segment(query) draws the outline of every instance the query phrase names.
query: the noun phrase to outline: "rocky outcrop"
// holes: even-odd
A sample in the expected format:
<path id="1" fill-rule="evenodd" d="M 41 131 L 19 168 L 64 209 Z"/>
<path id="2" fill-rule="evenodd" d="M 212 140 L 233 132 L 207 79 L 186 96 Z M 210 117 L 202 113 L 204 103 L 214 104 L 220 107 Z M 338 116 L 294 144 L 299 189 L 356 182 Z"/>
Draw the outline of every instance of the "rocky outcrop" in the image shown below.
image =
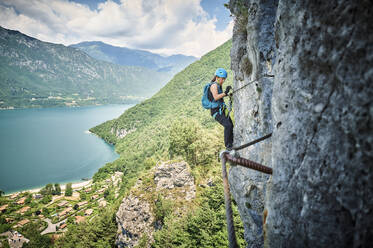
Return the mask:
<path id="1" fill-rule="evenodd" d="M 153 214 L 151 210 L 151 205 L 145 200 L 140 197 L 135 196 L 131 194 L 130 196 L 124 198 L 116 215 L 118 226 L 118 233 L 116 243 L 118 247 L 134 247 L 138 242 L 143 235 L 148 235 L 146 236 L 151 237 L 154 230 L 154 218 Z"/>
<path id="2" fill-rule="evenodd" d="M 135 129 L 128 130 L 124 129 L 116 129 L 112 128 L 111 131 L 111 133 L 115 135 L 118 139 L 122 139 L 123 138 L 127 135 L 137 130 Z"/>
<path id="3" fill-rule="evenodd" d="M 154 182 L 156 185 L 156 190 L 161 191 L 165 189 L 174 189 L 175 187 L 182 188 L 181 193 L 185 193 L 185 200 L 189 201 L 194 198 L 195 198 L 196 188 L 194 183 L 194 179 L 190 173 L 186 162 L 181 162 L 179 163 L 175 163 L 170 166 L 171 164 L 163 163 L 156 167 L 156 170 L 154 174 Z M 171 193 L 168 197 L 172 196 Z"/>
<path id="4" fill-rule="evenodd" d="M 122 202 L 116 215 L 118 226 L 116 245 L 119 247 L 133 247 L 137 245 L 142 237 L 146 235 L 148 239 L 147 244 L 153 243 L 153 234 L 155 227 L 160 225 L 155 219 L 154 210 L 154 205 L 157 200 L 155 196 L 160 195 L 164 198 L 175 202 L 182 201 L 185 205 L 185 201 L 189 201 L 195 198 L 196 188 L 194 183 L 194 179 L 190 173 L 189 166 L 183 161 L 178 163 L 162 163 L 156 166 L 152 172 L 154 183 L 149 184 L 146 180 L 139 179 L 129 196 L 125 197 Z"/>
<path id="5" fill-rule="evenodd" d="M 373 235 L 373 168 L 371 164 L 373 156 L 372 146 L 373 142 L 373 108 L 372 104 L 373 86 L 371 82 L 373 74 L 372 15 L 373 3 L 366 1 L 338 1 L 328 2 L 296 1 L 230 0 L 229 7 L 236 20 L 233 34 L 232 67 L 235 73 L 234 90 L 258 79 L 235 94 L 235 122 L 234 136 L 236 146 L 272 131 L 272 138 L 245 151 L 241 151 L 239 155 L 272 167 L 274 172 L 272 178 L 235 166 L 231 169 L 229 179 L 233 196 L 237 202 L 245 230 L 245 237 L 250 247 L 370 247 Z M 268 78 L 265 74 L 273 74 L 274 78 Z M 263 216 L 264 208 L 267 215 Z"/>

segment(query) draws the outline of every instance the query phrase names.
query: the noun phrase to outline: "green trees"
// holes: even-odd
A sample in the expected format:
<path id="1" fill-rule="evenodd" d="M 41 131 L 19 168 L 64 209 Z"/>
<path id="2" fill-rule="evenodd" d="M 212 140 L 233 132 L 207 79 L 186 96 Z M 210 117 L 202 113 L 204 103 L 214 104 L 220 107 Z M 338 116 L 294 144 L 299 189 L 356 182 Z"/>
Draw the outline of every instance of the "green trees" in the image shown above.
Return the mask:
<path id="1" fill-rule="evenodd" d="M 163 225 L 165 220 L 172 212 L 172 201 L 165 199 L 159 194 L 158 193 L 157 199 L 155 203 L 155 210 L 154 208 L 155 217 L 156 221 L 160 224 Z"/>
<path id="2" fill-rule="evenodd" d="M 197 121 L 193 119 L 185 118 L 184 119 L 175 121 L 171 125 L 169 137 L 169 154 L 172 159 L 175 155 L 179 155 L 186 158 L 187 162 L 188 162 L 192 165 L 206 165 L 211 163 L 216 157 L 216 155 L 222 145 L 222 133 L 214 129 L 209 129 L 205 128 Z"/>
<path id="3" fill-rule="evenodd" d="M 53 187 L 53 185 L 52 184 L 48 184 L 43 188 L 41 189 L 39 193 L 43 195 L 44 196 L 48 195 L 52 195 Z"/>
<path id="4" fill-rule="evenodd" d="M 42 209 L 42 212 L 44 216 L 48 216 L 49 214 L 49 209 L 45 207 Z"/>
<path id="5" fill-rule="evenodd" d="M 61 188 L 59 184 L 57 182 L 56 184 L 55 182 L 54 189 L 52 192 L 53 195 L 61 195 Z"/>
<path id="6" fill-rule="evenodd" d="M 84 188 L 80 193 L 80 196 L 81 200 L 86 200 L 87 199 L 87 195 L 85 191 L 84 192 Z"/>
<path id="7" fill-rule="evenodd" d="M 115 237 L 117 229 L 117 225 L 115 221 L 115 215 L 116 211 L 112 208 L 107 208 L 99 213 L 96 218 L 89 222 L 85 222 L 81 224 L 75 225 L 70 225 L 68 231 L 65 235 L 58 239 L 54 245 L 55 248 L 69 247 L 73 248 L 78 247 L 84 248 L 97 247 L 103 248 L 110 247 L 114 247 L 115 241 Z"/>
<path id="8" fill-rule="evenodd" d="M 11 224 L 8 224 L 3 216 L 0 216 L 0 233 L 6 232 L 6 231 L 10 230 L 11 226 Z"/>
<path id="9" fill-rule="evenodd" d="M 43 195 L 43 199 L 40 201 L 44 204 L 46 204 L 52 201 L 52 196 L 55 195 L 60 195 L 61 193 L 61 189 L 58 183 L 53 184 L 49 183 L 43 188 L 38 192 L 42 195 Z"/>
<path id="10" fill-rule="evenodd" d="M 52 201 L 52 195 L 45 195 L 41 201 L 43 204 L 46 204 Z"/>
<path id="11" fill-rule="evenodd" d="M 43 196 L 52 195 L 60 195 L 61 193 L 61 189 L 59 184 L 57 183 L 56 182 L 53 186 L 53 184 L 50 183 L 45 186 L 45 187 L 41 189 L 39 193 L 43 195 Z"/>
<path id="12" fill-rule="evenodd" d="M 31 203 L 32 199 L 32 194 L 28 194 L 26 199 L 25 202 L 27 204 Z"/>
<path id="13" fill-rule="evenodd" d="M 104 198 L 107 199 L 110 193 L 110 190 L 108 189 L 107 188 L 104 192 Z"/>
<path id="14" fill-rule="evenodd" d="M 52 247 L 52 245 L 51 238 L 47 235 L 41 235 L 39 230 L 40 226 L 36 223 L 31 222 L 22 228 L 22 234 L 24 234 L 26 238 L 27 238 L 31 241 L 29 243 L 25 243 L 24 242 L 23 247 L 30 248 L 36 248 L 34 247 L 43 248 L 47 248 Z"/>
<path id="15" fill-rule="evenodd" d="M 66 183 L 65 196 L 72 196 L 72 191 L 73 193 L 72 187 L 72 183 L 68 183 L 67 185 Z"/>
<path id="16" fill-rule="evenodd" d="M 200 207 L 190 212 L 182 218 L 175 218 L 173 215 L 166 219 L 165 223 L 162 229 L 154 234 L 155 241 L 152 245 L 153 248 L 170 247 L 228 247 L 227 231 L 226 227 L 224 198 L 222 182 L 216 182 L 216 185 L 203 191 L 201 202 L 202 202 Z M 239 219 L 237 207 L 233 205 L 234 216 L 236 233 L 239 247 L 245 247 L 244 234 L 243 226 Z"/>
<path id="17" fill-rule="evenodd" d="M 179 120 L 173 122 L 171 126 L 169 138 L 169 152 L 171 159 L 176 155 L 181 155 L 193 160 L 193 157 L 195 157 L 195 152 L 193 148 L 193 144 L 198 138 L 200 130 L 201 129 L 200 124 L 193 120 L 189 119 L 185 119 Z"/>

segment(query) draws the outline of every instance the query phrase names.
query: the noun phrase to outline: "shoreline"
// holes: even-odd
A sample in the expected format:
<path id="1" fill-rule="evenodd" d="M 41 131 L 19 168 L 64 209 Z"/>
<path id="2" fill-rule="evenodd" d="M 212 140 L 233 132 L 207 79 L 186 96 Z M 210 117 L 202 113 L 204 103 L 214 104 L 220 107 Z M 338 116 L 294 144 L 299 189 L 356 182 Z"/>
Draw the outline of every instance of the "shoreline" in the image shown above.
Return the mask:
<path id="1" fill-rule="evenodd" d="M 18 110 L 37 109 L 44 109 L 63 108 L 73 108 L 92 107 L 96 107 L 114 105 L 130 105 L 132 106 L 128 108 L 130 108 L 149 98 L 146 98 L 137 102 L 125 103 L 107 103 L 109 104 L 102 103 L 94 104 L 80 105 L 76 105 L 68 106 L 70 105 L 51 106 L 31 106 L 17 107 L 13 106 L 5 107 L 1 107 L 0 110 Z"/>
<path id="2" fill-rule="evenodd" d="M 60 184 L 59 184 L 61 188 L 62 193 L 64 190 L 65 192 L 66 186 L 68 183 L 72 183 L 72 189 L 75 190 L 80 189 L 84 187 L 89 186 L 92 184 L 93 180 L 92 179 L 88 179 L 90 180 L 82 181 L 68 182 Z M 44 185 L 43 187 L 33 188 L 21 190 L 16 191 L 4 194 L 3 196 L 8 197 L 14 194 L 27 192 L 32 193 L 38 193 L 41 189 L 45 187 Z M 54 183 L 53 184 L 54 186 Z"/>
<path id="3" fill-rule="evenodd" d="M 57 182 L 60 186 L 62 191 L 64 191 L 67 183 L 72 183 L 72 189 L 75 190 L 91 185 L 94 180 L 90 179 L 88 180 L 82 180 Z M 41 189 L 45 187 L 45 185 L 35 185 L 37 186 L 32 186 L 19 189 L 12 191 L 4 192 L 3 196 L 10 196 L 14 194 L 26 192 L 34 193 L 38 193 Z M 136 103 L 113 103 L 109 104 L 103 104 L 93 105 L 77 106 L 80 108 L 98 107 L 103 106 L 120 106 L 125 108 L 126 110 L 136 105 Z M 85 134 L 92 135 L 96 136 L 102 140 L 108 145 L 114 148 L 113 151 L 117 156 L 110 162 L 117 160 L 120 156 L 115 150 L 115 146 L 96 134 L 92 132 L 88 129 L 83 131 Z M 4 111 L 11 110 L 20 110 L 39 109 L 68 108 L 72 108 L 67 106 L 55 106 L 53 107 L 48 107 L 36 108 L 32 107 L 28 108 L 22 108 L 6 109 L 0 108 L 0 112 L 4 110 Z M 97 168 L 95 173 L 104 166 L 102 165 L 98 168 Z M 52 183 L 53 185 L 56 183 Z"/>

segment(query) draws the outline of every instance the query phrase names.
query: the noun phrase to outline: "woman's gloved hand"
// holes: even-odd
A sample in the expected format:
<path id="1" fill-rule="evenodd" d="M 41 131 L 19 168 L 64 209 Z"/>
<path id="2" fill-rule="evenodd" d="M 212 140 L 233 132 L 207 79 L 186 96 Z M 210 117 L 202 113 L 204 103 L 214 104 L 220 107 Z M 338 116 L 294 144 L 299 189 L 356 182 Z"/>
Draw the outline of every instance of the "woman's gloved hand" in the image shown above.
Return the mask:
<path id="1" fill-rule="evenodd" d="M 227 95 L 228 95 L 229 91 L 233 88 L 231 86 L 227 86 L 224 93 Z"/>

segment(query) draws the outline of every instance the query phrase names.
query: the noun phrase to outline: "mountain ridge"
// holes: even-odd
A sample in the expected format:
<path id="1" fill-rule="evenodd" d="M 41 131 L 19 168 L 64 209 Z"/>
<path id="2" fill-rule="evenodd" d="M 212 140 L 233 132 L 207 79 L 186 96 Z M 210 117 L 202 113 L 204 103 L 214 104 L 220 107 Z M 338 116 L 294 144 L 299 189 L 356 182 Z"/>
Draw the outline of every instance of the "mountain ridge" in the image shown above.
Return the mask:
<path id="1" fill-rule="evenodd" d="M 136 66 L 123 66 L 95 59 L 78 49 L 69 47 L 59 44 L 44 42 L 15 30 L 10 30 L 0 27 L 0 108 L 46 107 L 59 106 L 74 106 L 94 104 L 117 103 L 132 103 L 141 101 L 157 92 L 170 78 L 170 74 Z"/>
<path id="2" fill-rule="evenodd" d="M 164 71 L 174 73 L 178 72 L 185 67 L 191 63 L 197 60 L 197 58 L 192 56 L 188 56 L 180 54 L 176 54 L 168 56 L 163 56 L 159 54 L 153 53 L 145 50 L 133 49 L 125 47 L 114 46 L 100 41 L 86 41 L 71 45 L 68 47 L 73 47 L 81 50 L 85 52 L 94 58 L 105 61 L 121 65 L 131 65 L 140 66 L 159 71 Z"/>

